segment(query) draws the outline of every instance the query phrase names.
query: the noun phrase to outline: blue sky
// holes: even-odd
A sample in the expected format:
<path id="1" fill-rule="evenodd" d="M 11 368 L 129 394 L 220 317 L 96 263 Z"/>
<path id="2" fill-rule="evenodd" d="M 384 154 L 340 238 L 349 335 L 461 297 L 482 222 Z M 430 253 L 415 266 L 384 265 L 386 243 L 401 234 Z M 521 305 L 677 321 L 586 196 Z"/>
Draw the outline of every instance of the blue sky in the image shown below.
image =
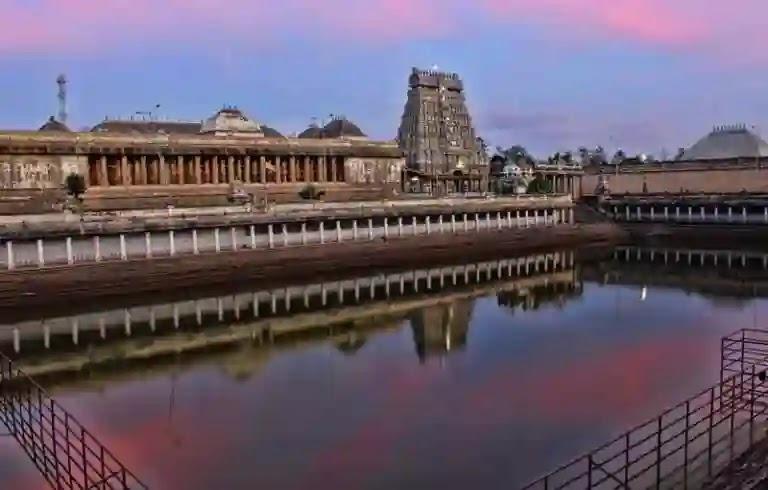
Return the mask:
<path id="1" fill-rule="evenodd" d="M 745 123 L 768 135 L 768 61 L 760 48 L 766 39 L 759 21 L 768 11 L 768 6 L 756 0 L 736 0 L 723 7 L 692 0 L 441 0 L 284 0 L 280 3 L 255 0 L 42 0 L 0 0 L 0 46 L 0 127 L 14 129 L 35 128 L 56 110 L 56 76 L 63 71 L 70 80 L 70 124 L 75 128 L 90 126 L 107 116 L 126 116 L 161 103 L 160 116 L 199 121 L 226 103 L 239 106 L 256 119 L 289 134 L 303 130 L 311 118 L 340 113 L 357 122 L 372 138 L 394 139 L 404 104 L 410 67 L 432 67 L 458 72 L 465 81 L 469 107 L 479 133 L 494 145 L 522 144 L 539 154 L 585 145 L 659 154 L 664 147 L 672 155 L 679 146 L 688 146 L 717 124 Z"/>

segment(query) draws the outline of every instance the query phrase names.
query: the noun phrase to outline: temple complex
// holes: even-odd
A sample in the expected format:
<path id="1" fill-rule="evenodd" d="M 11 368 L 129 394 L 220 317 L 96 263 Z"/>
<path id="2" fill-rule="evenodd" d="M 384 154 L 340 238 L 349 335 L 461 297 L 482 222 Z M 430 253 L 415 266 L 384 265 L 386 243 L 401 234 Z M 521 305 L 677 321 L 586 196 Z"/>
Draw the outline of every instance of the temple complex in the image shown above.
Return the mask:
<path id="1" fill-rule="evenodd" d="M 399 190 L 404 159 L 395 142 L 368 141 L 359 129 L 349 138 L 350 122 L 337 119 L 328 124 L 321 137 L 288 138 L 249 117 L 237 108 L 226 107 L 201 123 L 105 120 L 88 132 L 71 132 L 61 123 L 51 120 L 38 131 L 0 132 L 0 188 L 7 190 L 0 201 L 0 212 L 51 212 L 61 205 L 62 185 L 70 173 L 83 175 L 86 185 L 83 202 L 87 210 L 108 210 L 154 208 L 170 206 L 190 207 L 227 205 L 233 202 L 253 201 L 288 202 L 301 199 L 300 192 L 310 184 L 319 188 L 326 200 L 375 199 L 391 196 Z"/>
<path id="2" fill-rule="evenodd" d="M 716 127 L 690 147 L 684 150 L 678 159 L 649 163 L 623 163 L 619 165 L 604 165 L 585 168 L 585 174 L 581 180 L 580 195 L 623 194 L 656 194 L 665 193 L 681 195 L 687 194 L 768 193 L 768 143 L 744 125 L 726 125 Z"/>
<path id="3" fill-rule="evenodd" d="M 409 89 L 398 136 L 399 145 L 405 152 L 409 176 L 421 187 L 428 186 L 431 192 L 482 192 L 488 190 L 488 165 L 478 141 L 465 100 L 463 83 L 458 74 L 413 68 L 409 80 Z"/>

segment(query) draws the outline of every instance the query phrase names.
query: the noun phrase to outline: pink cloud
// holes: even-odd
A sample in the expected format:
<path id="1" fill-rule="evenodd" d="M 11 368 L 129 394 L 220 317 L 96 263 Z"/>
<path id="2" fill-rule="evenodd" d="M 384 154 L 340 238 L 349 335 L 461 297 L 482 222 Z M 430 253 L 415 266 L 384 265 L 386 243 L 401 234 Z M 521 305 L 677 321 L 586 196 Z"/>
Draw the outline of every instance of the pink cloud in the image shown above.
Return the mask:
<path id="1" fill-rule="evenodd" d="M 139 44 L 146 48 L 155 45 L 160 49 L 167 43 L 192 43 L 200 49 L 210 42 L 259 41 L 249 49 L 257 49 L 265 42 L 271 42 L 288 37 L 295 40 L 308 41 L 325 38 L 352 41 L 350 46 L 430 36 L 443 31 L 450 21 L 440 15 L 437 0 L 373 0 L 362 2 L 355 0 L 282 0 L 278 2 L 255 0 L 229 0 L 225 3 L 214 0 L 40 0 L 31 4 L 16 0 L 1 0 L 0 16 L 4 21 L 0 33 L 0 53 L 90 53 Z"/>
<path id="2" fill-rule="evenodd" d="M 191 47 L 197 51 L 232 46 L 254 53 L 275 48 L 286 41 L 308 44 L 323 40 L 346 49 L 388 43 L 465 37 L 493 30 L 492 25 L 529 26 L 543 30 L 542 37 L 560 43 L 576 41 L 607 42 L 617 39 L 634 43 L 680 49 L 728 60 L 760 59 L 762 55 L 756 47 L 768 40 L 759 20 L 768 10 L 761 0 L 739 0 L 727 4 L 694 0 L 285 0 L 274 1 L 258 0 L 48 0 L 0 0 L 0 55 L 37 54 L 108 54 L 118 49 L 140 46 L 143 53 L 170 47 Z"/>
<path id="3" fill-rule="evenodd" d="M 671 2 L 664 0 L 481 0 L 482 4 L 495 14 L 507 19 L 516 19 L 537 23 L 551 24 L 561 29 L 560 36 L 567 36 L 575 32 L 581 35 L 587 33 L 597 37 L 621 37 L 636 41 L 672 45 L 682 45 L 699 42 L 709 35 L 712 26 L 690 14 L 707 6 L 687 0 L 678 0 Z"/>

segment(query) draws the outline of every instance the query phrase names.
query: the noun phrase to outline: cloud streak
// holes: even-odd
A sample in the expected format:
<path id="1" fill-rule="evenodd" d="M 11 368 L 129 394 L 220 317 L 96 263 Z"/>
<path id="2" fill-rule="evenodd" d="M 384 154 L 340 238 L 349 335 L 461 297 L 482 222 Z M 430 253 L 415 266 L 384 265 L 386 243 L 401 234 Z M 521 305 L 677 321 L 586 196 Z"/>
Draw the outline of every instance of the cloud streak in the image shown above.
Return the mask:
<path id="1" fill-rule="evenodd" d="M 737 38 L 754 43 L 767 40 L 762 26 L 751 20 L 768 9 L 756 0 L 739 0 L 737 6 L 724 6 L 720 3 L 703 3 L 698 0 L 481 0 L 471 3 L 467 0 L 328 0 L 321 2 L 314 0 L 230 0 L 224 4 L 216 0 L 40 0 L 33 2 L 21 0 L 0 0 L 0 54 L 94 54 L 117 48 L 141 47 L 159 49 L 169 44 L 200 48 L 213 43 L 235 43 L 246 49 L 258 50 L 282 40 L 310 42 L 320 40 L 366 45 L 472 35 L 471 17 L 488 25 L 522 25 L 543 28 L 547 38 L 563 40 L 579 39 L 592 40 L 620 39 L 638 43 L 685 49 L 712 48 L 722 51 L 721 46 L 732 46 Z"/>

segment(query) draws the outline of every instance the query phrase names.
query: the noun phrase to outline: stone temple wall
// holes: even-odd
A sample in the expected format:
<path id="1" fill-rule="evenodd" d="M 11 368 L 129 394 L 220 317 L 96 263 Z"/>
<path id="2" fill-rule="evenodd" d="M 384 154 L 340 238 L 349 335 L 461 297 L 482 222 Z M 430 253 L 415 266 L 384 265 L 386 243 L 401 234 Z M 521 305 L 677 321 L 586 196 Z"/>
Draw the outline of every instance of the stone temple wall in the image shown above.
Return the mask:
<path id="1" fill-rule="evenodd" d="M 611 194 L 668 193 L 674 194 L 687 193 L 737 193 L 741 192 L 760 193 L 768 193 L 768 168 L 758 168 L 754 164 L 750 167 L 716 168 L 708 168 L 677 170 L 672 169 L 658 170 L 643 172 L 638 171 L 615 174 L 608 173 L 602 174 L 585 174 L 581 180 L 581 195 L 587 196 L 594 195 L 602 176 L 606 181 Z"/>

